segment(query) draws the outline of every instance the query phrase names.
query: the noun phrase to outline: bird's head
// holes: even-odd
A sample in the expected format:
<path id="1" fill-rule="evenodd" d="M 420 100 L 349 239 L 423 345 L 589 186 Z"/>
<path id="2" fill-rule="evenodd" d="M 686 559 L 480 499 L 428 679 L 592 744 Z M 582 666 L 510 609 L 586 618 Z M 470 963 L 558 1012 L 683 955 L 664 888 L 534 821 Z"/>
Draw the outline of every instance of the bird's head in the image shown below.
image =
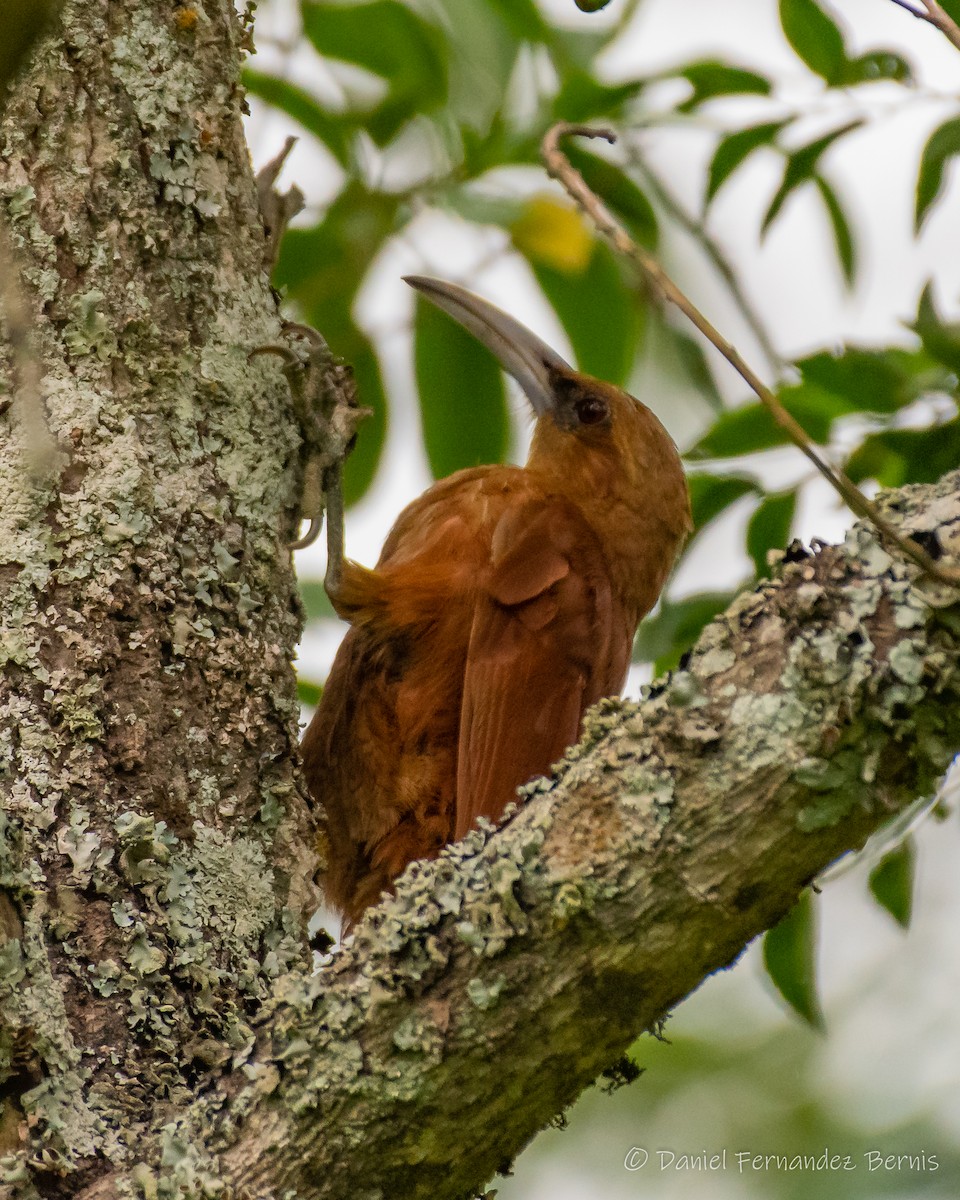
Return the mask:
<path id="1" fill-rule="evenodd" d="M 651 498 L 660 498 L 666 509 L 675 511 L 678 528 L 685 534 L 689 523 L 687 492 L 680 461 L 674 443 L 653 411 L 619 387 L 575 370 L 562 357 L 525 326 L 489 302 L 456 284 L 422 276 L 407 276 L 405 280 L 464 327 L 496 357 L 504 370 L 519 382 L 537 418 L 527 467 L 556 479 L 559 490 L 573 494 L 585 508 L 593 501 L 621 500 L 628 508 L 649 507 Z"/>

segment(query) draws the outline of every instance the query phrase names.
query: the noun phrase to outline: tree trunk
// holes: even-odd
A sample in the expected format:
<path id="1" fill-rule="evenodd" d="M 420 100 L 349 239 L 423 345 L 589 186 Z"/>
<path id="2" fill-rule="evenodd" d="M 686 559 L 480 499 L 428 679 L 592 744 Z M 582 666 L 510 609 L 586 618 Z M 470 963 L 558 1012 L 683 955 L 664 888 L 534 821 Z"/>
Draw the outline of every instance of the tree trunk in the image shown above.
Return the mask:
<path id="1" fill-rule="evenodd" d="M 297 425 L 277 358 L 248 359 L 249 350 L 278 337 L 278 316 L 264 267 L 264 233 L 241 123 L 243 97 L 237 81 L 246 28 L 229 0 L 179 7 L 155 0 L 72 3 L 10 99 L 2 126 L 2 198 L 29 329 L 5 363 L 8 404 L 0 419 L 0 589 L 1 938 L 0 1004 L 7 1112 L 0 1131 L 6 1151 L 29 1139 L 29 1173 L 41 1196 L 73 1195 L 112 1161 L 128 1159 L 161 1107 L 174 1112 L 193 1095 L 198 1079 L 249 1044 L 251 1019 L 282 972 L 309 964 L 303 933 L 315 857 L 295 761 L 298 709 L 290 659 L 301 622 L 288 550 L 299 465 Z"/>
<path id="2" fill-rule="evenodd" d="M 175 7 L 149 0 L 70 4 L 5 112 L 2 195 L 21 282 L 6 281 L 7 401 L 0 400 L 2 692 L 0 696 L 0 1093 L 0 1184 L 4 1197 L 258 1197 L 467 1197 L 672 1005 L 784 913 L 816 872 L 933 784 L 960 745 L 957 608 L 953 591 L 919 581 L 859 526 L 842 548 L 791 555 L 779 578 L 740 600 L 706 631 L 689 663 L 636 705 L 602 704 L 553 781 L 528 786 L 528 804 L 497 833 L 478 832 L 431 864 L 416 864 L 334 960 L 313 975 L 303 930 L 313 900 L 314 837 L 296 770 L 296 694 L 289 664 L 300 625 L 288 550 L 300 477 L 298 420 L 275 358 L 247 355 L 278 336 L 278 318 L 263 266 L 265 238 L 241 130 L 237 72 L 246 27 L 227 0 Z M 890 516 L 949 554 L 960 542 L 960 477 L 906 491 L 889 499 Z"/>

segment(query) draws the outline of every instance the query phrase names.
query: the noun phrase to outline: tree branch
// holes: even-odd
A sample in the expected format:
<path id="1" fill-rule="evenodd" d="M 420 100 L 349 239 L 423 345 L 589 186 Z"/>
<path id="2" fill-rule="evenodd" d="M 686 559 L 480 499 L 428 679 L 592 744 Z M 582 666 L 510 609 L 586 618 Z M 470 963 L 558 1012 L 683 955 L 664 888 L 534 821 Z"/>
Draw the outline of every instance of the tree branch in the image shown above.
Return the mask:
<path id="1" fill-rule="evenodd" d="M 923 10 L 917 9 L 905 0 L 891 0 L 915 17 L 932 25 L 947 37 L 956 48 L 960 50 L 960 27 L 949 15 L 938 0 L 917 0 L 925 6 Z"/>
<path id="2" fill-rule="evenodd" d="M 168 1190 L 207 1173 L 230 1182 L 242 1197 L 280 1197 L 292 1189 L 301 1200 L 358 1196 L 468 1198 L 605 1068 L 707 975 L 731 963 L 750 940 L 789 910 L 801 889 L 842 852 L 858 847 L 886 818 L 932 788 L 960 745 L 960 633 L 954 589 L 910 578 L 914 569 L 884 553 L 871 526 L 861 523 L 840 547 L 789 551 L 780 577 L 743 596 L 703 633 L 687 667 L 653 686 L 639 706 L 606 700 L 588 716 L 583 740 L 561 763 L 554 779 L 527 786 L 528 802 L 495 833 L 477 833 L 403 875 L 395 896 L 369 912 L 346 947 L 311 979 L 288 975 L 259 1025 L 256 1045 L 221 1084 L 164 1131 L 165 1144 L 179 1147 L 160 1181 Z M 948 553 L 960 550 L 960 472 L 936 485 L 903 489 L 881 501 L 906 530 Z"/>
<path id="3" fill-rule="evenodd" d="M 960 50 L 960 27 L 948 14 L 938 0 L 922 0 L 927 10 L 927 20 L 943 33 L 956 48 Z"/>

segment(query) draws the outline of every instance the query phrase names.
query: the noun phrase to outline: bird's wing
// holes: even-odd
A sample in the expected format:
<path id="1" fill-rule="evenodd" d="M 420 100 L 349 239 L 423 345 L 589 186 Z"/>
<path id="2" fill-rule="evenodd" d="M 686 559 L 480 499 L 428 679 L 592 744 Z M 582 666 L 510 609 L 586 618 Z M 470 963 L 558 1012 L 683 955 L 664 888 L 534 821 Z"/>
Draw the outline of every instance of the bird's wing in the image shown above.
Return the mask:
<path id="1" fill-rule="evenodd" d="M 508 509 L 498 521 L 492 542 L 490 575 L 478 598 L 471 629 L 465 674 L 459 738 L 455 838 L 462 838 L 480 815 L 496 821 L 521 784 L 547 771 L 577 738 L 584 709 L 604 694 L 620 689 L 629 656 L 630 631 L 612 596 L 606 565 L 593 533 L 572 506 L 555 499 L 534 499 Z"/>

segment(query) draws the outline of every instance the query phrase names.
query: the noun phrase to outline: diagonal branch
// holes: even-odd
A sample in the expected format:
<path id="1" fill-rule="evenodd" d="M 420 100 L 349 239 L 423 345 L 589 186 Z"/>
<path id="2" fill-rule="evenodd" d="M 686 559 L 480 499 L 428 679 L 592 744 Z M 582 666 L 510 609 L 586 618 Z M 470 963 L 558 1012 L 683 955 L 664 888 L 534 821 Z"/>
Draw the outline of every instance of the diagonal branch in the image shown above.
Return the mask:
<path id="1" fill-rule="evenodd" d="M 938 29 L 956 48 L 960 50 L 960 27 L 949 15 L 938 0 L 922 0 L 927 10 L 926 19 Z"/>
<path id="2" fill-rule="evenodd" d="M 960 49 L 960 27 L 949 15 L 938 0 L 916 0 L 924 7 L 918 8 L 906 0 L 891 0 L 896 4 L 918 19 L 922 20 L 934 26 L 958 49 Z"/>
<path id="3" fill-rule="evenodd" d="M 295 1193 L 301 1200 L 380 1195 L 460 1200 L 472 1195 L 543 1126 L 708 974 L 731 963 L 750 940 L 781 917 L 819 871 L 932 786 L 960 745 L 960 648 L 955 589 L 912 578 L 914 568 L 885 554 L 871 525 L 859 524 L 841 547 L 789 551 L 780 577 L 743 596 L 703 633 L 687 667 L 654 686 L 639 706 L 607 700 L 589 715 L 583 741 L 569 753 L 554 777 L 527 786 L 529 801 L 494 835 L 480 833 L 406 872 L 394 897 L 370 912 L 345 948 L 311 979 L 289 974 L 279 985 L 273 1009 L 260 1020 L 256 1044 L 235 1060 L 234 1070 L 164 1131 L 159 1195 L 201 1180 L 226 1180 L 242 1198 L 265 1200 Z M 960 472 L 938 484 L 888 493 L 883 508 L 938 553 L 960 552 Z M 120 1194 L 104 1182 L 84 1200 Z"/>

